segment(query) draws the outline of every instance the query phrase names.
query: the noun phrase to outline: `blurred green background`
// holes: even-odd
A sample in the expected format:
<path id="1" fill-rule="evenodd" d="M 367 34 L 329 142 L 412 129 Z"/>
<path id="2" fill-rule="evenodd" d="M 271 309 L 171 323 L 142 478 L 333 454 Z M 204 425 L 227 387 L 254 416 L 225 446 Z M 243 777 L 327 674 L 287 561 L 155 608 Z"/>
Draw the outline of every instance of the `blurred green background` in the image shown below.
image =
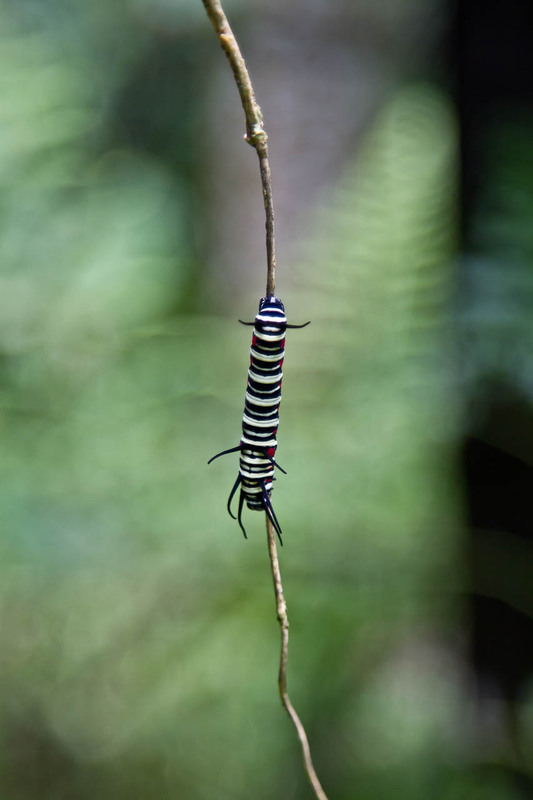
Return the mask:
<path id="1" fill-rule="evenodd" d="M 235 320 L 252 319 L 265 284 L 262 201 L 255 153 L 242 142 L 243 117 L 235 87 L 200 0 L 140 0 L 82 3 L 75 0 L 6 0 L 0 6 L 0 277 L 1 565 L 0 796 L 10 800 L 100 798 L 309 798 L 297 740 L 276 696 L 279 640 L 262 515 L 247 513 L 248 542 L 224 509 L 237 469 L 236 456 L 206 466 L 208 457 L 238 443 L 250 333 Z M 448 21 L 448 10 L 433 2 L 277 3 L 227 1 L 227 10 L 248 61 L 270 138 L 278 239 L 278 290 L 293 324 L 312 319 L 311 327 L 288 333 L 278 458 L 289 474 L 279 478 L 272 500 L 286 537 L 280 560 L 291 626 L 288 687 L 307 728 L 318 773 L 331 799 L 511 798 L 505 779 L 482 776 L 475 769 L 459 598 L 466 584 L 461 558 L 462 508 L 456 453 L 462 424 L 465 386 L 488 354 L 474 355 L 463 378 L 457 366 L 458 122 L 449 87 L 433 69 L 431 55 Z M 476 342 L 488 317 L 469 305 L 461 323 Z M 518 169 L 504 180 L 521 182 L 532 192 L 533 174 Z"/>

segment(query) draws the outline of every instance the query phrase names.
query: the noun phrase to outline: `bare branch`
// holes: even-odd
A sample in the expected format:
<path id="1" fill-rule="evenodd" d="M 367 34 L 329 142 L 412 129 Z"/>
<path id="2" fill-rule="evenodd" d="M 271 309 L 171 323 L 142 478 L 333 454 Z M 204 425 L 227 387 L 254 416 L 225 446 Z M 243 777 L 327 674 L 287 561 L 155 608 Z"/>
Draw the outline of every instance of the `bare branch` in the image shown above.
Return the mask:
<path id="1" fill-rule="evenodd" d="M 315 794 L 318 800 L 328 800 L 318 778 L 313 764 L 308 740 L 305 729 L 289 698 L 287 686 L 287 671 L 289 636 L 289 625 L 286 602 L 284 596 L 276 544 L 276 535 L 271 522 L 267 519 L 267 530 L 268 546 L 276 600 L 277 616 L 281 634 L 281 648 L 278 683 L 281 700 L 297 732 L 301 744 L 304 767 Z"/>
<path id="2" fill-rule="evenodd" d="M 267 135 L 264 129 L 261 110 L 256 101 L 250 78 L 243 56 L 223 10 L 219 0 L 202 0 L 222 47 L 230 64 L 240 96 L 245 115 L 246 125 L 245 140 L 256 149 L 259 158 L 262 189 L 266 219 L 267 282 L 265 296 L 269 297 L 275 294 L 275 273 L 276 265 L 274 231 L 274 216 L 271 177 L 268 155 Z"/>
<path id="3" fill-rule="evenodd" d="M 256 149 L 259 158 L 266 222 L 267 279 L 266 288 L 266 297 L 272 296 L 275 292 L 275 269 L 274 218 L 270 168 L 268 158 L 267 135 L 263 127 L 263 120 L 260 108 L 256 101 L 249 74 L 242 54 L 221 6 L 219 0 L 203 0 L 204 5 L 232 69 L 239 92 L 246 119 L 246 141 Z M 281 700 L 297 732 L 301 745 L 305 770 L 317 800 L 328 800 L 316 774 L 312 761 L 308 739 L 303 725 L 289 698 L 287 687 L 287 670 L 289 635 L 289 624 L 278 559 L 275 531 L 267 515 L 267 538 L 276 600 L 277 614 L 281 635 L 281 647 L 278 683 Z"/>

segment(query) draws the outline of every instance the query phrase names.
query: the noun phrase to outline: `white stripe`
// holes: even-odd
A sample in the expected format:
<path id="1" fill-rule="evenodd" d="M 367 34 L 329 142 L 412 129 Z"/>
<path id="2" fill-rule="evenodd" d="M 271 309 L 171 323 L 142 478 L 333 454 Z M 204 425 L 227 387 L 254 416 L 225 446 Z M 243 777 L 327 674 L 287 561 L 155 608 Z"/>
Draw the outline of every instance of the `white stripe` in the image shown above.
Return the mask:
<path id="1" fill-rule="evenodd" d="M 278 427 L 279 423 L 279 418 L 276 418 L 268 420 L 256 420 L 244 415 L 243 418 L 243 425 L 255 428 L 274 428 Z M 259 436 L 264 435 L 264 433 L 258 432 L 257 435 Z"/>
<path id="2" fill-rule="evenodd" d="M 273 342 L 282 341 L 285 336 L 285 332 L 279 333 L 275 335 L 273 334 L 266 334 L 262 331 L 253 330 L 257 339 L 267 342 Z"/>
<path id="3" fill-rule="evenodd" d="M 249 438 L 247 438 L 243 432 L 241 439 L 242 443 L 249 445 L 249 449 L 253 450 L 253 448 L 259 444 L 256 440 L 252 440 Z M 260 443 L 261 447 L 272 447 L 277 448 L 277 442 L 276 438 L 274 438 L 267 440 Z"/>
<path id="4" fill-rule="evenodd" d="M 276 419 L 277 406 L 266 411 L 251 411 L 248 407 L 247 414 L 250 418 L 255 419 L 262 421 L 266 420 L 268 418 L 274 420 Z M 255 416 L 249 416 L 253 414 Z M 277 416 L 279 417 L 279 413 Z M 246 408 L 245 411 L 246 414 Z"/>
<path id="5" fill-rule="evenodd" d="M 250 350 L 250 355 L 254 358 L 260 361 L 265 362 L 272 362 L 281 361 L 285 352 L 282 350 L 279 352 L 271 355 L 267 355 L 256 350 L 252 347 Z"/>
<path id="6" fill-rule="evenodd" d="M 279 316 L 274 313 L 274 316 L 264 315 L 262 313 L 255 316 L 255 322 L 264 323 L 286 324 L 287 319 L 282 312 Z M 274 309 L 271 310 L 274 311 Z"/>
<path id="7" fill-rule="evenodd" d="M 257 397 L 260 399 L 274 399 L 278 394 L 281 396 L 281 386 L 276 386 L 271 389 L 263 389 L 255 388 L 247 384 L 247 392 L 253 397 Z"/>
<path id="8" fill-rule="evenodd" d="M 274 406 L 274 407 L 278 405 L 278 396 L 273 396 L 269 398 L 264 398 L 264 399 L 253 396 L 246 392 L 245 399 L 251 404 L 259 406 Z M 281 400 L 281 391 L 279 394 L 279 400 Z"/>
<path id="9" fill-rule="evenodd" d="M 247 486 L 243 484 L 242 487 L 244 494 L 252 494 L 250 495 L 262 494 L 262 492 L 261 487 L 259 487 L 255 488 L 251 486 Z"/>
<path id="10" fill-rule="evenodd" d="M 251 438 L 253 437 L 257 437 L 255 443 L 256 450 L 262 451 L 265 447 L 265 437 L 272 437 L 273 433 L 266 430 L 266 426 L 257 426 L 257 429 L 251 430 L 249 425 L 243 425 L 243 433 Z"/>
<path id="11" fill-rule="evenodd" d="M 262 332 L 275 333 L 279 333 L 279 327 L 265 326 Z M 285 330 L 284 330 L 281 337 L 282 339 L 285 335 Z"/>
<path id="12" fill-rule="evenodd" d="M 249 375 L 255 382 L 263 384 L 270 384 L 274 383 L 281 382 L 283 376 L 283 372 L 273 376 L 271 375 L 263 376 L 259 375 L 249 368 Z"/>
<path id="13" fill-rule="evenodd" d="M 262 468 L 258 468 L 255 470 L 249 466 L 251 465 L 241 464 L 239 468 L 239 472 L 247 477 L 261 479 L 265 477 L 273 477 L 273 473 L 274 469 L 273 465 L 268 464 Z"/>

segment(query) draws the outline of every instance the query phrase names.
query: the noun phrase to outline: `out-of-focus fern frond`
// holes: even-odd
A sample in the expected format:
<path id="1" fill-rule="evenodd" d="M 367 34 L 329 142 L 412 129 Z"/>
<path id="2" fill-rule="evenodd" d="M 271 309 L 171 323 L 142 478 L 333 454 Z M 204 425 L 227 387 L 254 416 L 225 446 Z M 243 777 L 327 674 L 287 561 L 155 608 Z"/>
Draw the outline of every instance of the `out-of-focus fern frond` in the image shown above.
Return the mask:
<path id="1" fill-rule="evenodd" d="M 456 181 L 455 147 L 456 137 L 453 115 L 446 101 L 430 87 L 415 87 L 398 94 L 376 122 L 328 210 L 325 224 L 327 241 L 320 253 L 320 263 L 310 268 L 316 288 L 327 298 L 328 313 L 345 331 L 345 335 L 331 337 L 332 346 L 364 359 L 366 354 L 373 370 L 390 369 L 404 371 L 404 360 L 416 353 L 429 352 L 434 340 L 426 333 L 441 328 L 449 297 L 454 237 L 453 217 Z M 344 374 L 358 376 L 359 370 L 348 369 Z M 324 350 L 326 363 L 330 363 L 329 350 Z"/>
<path id="2" fill-rule="evenodd" d="M 415 86 L 399 91 L 375 123 L 325 215 L 326 240 L 305 272 L 312 285 L 308 298 L 309 314 L 314 320 L 304 345 L 300 337 L 295 347 L 312 349 L 317 392 L 310 381 L 300 399 L 302 405 L 320 403 L 320 446 L 336 466 L 324 492 L 317 488 L 325 520 L 339 517 L 333 508 L 341 501 L 346 524 L 359 525 L 376 536 L 376 528 L 390 531 L 401 547 L 424 543 L 419 528 L 435 501 L 434 488 L 441 470 L 437 446 L 446 438 L 454 419 L 449 369 L 450 352 L 448 338 L 455 238 L 454 209 L 456 186 L 456 128 L 453 114 L 446 98 L 428 86 Z M 320 388 L 326 375 L 330 387 L 326 396 Z"/>

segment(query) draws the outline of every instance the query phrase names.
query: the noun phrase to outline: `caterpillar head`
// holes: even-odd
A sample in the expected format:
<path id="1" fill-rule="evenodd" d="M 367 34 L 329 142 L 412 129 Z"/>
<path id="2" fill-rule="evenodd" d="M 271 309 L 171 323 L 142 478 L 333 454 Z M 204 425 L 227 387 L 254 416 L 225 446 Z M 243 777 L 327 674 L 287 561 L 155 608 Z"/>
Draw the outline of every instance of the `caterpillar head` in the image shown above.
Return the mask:
<path id="1" fill-rule="evenodd" d="M 284 313 L 284 306 L 282 301 L 278 298 L 274 296 L 260 298 L 259 307 L 259 312 L 260 312 L 266 309 L 275 308 L 280 310 Z"/>

